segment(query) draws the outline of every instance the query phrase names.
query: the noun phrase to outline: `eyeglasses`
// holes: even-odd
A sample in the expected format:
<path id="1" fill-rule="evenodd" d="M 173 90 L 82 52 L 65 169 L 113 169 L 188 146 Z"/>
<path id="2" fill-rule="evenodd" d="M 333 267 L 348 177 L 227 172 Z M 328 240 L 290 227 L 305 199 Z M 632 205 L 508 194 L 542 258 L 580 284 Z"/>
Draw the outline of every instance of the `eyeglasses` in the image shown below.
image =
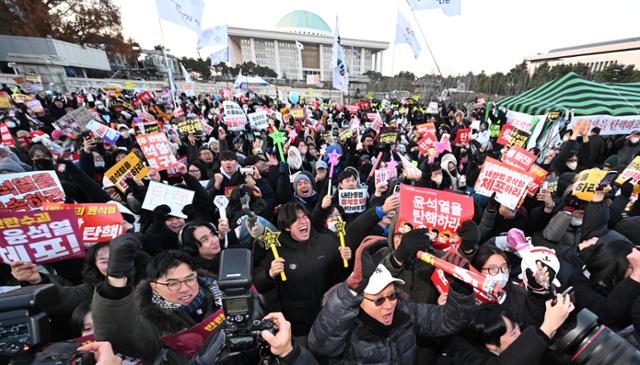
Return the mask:
<path id="1" fill-rule="evenodd" d="M 184 284 L 188 287 L 192 289 L 197 282 L 197 274 L 193 273 L 193 274 L 187 277 L 186 279 L 182 280 L 173 280 L 166 283 L 156 282 L 158 281 L 154 282 L 157 284 L 166 286 L 169 291 L 175 292 L 179 290 L 182 286 L 182 284 Z"/>
<path id="2" fill-rule="evenodd" d="M 390 295 L 381 297 L 380 298 L 372 299 L 365 296 L 364 299 L 366 299 L 373 302 L 376 306 L 381 306 L 386 302 L 384 301 L 389 300 L 391 302 L 396 301 L 398 296 L 397 292 L 393 291 Z"/>
<path id="3" fill-rule="evenodd" d="M 505 264 L 506 265 L 498 266 L 492 266 L 484 268 L 482 268 L 482 270 L 488 272 L 490 276 L 494 276 L 496 275 L 500 272 L 505 273 L 509 273 L 510 269 L 510 266 Z"/>

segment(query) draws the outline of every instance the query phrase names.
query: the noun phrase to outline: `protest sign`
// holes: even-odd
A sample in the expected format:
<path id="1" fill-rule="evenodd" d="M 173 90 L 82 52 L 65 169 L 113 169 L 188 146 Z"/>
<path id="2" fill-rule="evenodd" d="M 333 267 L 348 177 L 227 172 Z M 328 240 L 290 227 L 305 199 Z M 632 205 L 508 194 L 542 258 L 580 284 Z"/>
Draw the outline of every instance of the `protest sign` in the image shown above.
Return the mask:
<path id="1" fill-rule="evenodd" d="M 371 121 L 375 121 L 378 117 L 379 114 L 376 112 L 367 112 L 366 115 L 367 119 L 369 119 Z"/>
<path id="2" fill-rule="evenodd" d="M 137 95 L 136 100 L 140 103 L 146 103 L 144 104 L 151 102 L 153 99 L 152 95 L 148 92 L 150 91 L 145 91 Z"/>
<path id="3" fill-rule="evenodd" d="M 193 202 L 194 191 L 176 187 L 166 184 L 160 183 L 155 181 L 151 181 L 148 188 L 142 207 L 144 209 L 152 211 L 158 206 L 163 205 L 168 205 L 171 209 L 170 215 L 178 217 L 187 218 L 182 212 L 183 207 Z"/>
<path id="4" fill-rule="evenodd" d="M 590 123 L 590 130 L 596 127 L 600 128 L 600 135 L 604 136 L 609 135 L 629 134 L 635 130 L 640 130 L 640 115 L 617 116 L 605 115 L 594 115 L 590 116 L 582 116 L 574 118 L 567 128 L 572 129 L 577 120 L 588 120 Z"/>
<path id="5" fill-rule="evenodd" d="M 509 137 L 511 133 L 511 131 L 516 128 L 512 125 L 506 124 L 502 126 L 501 130 L 496 142 L 499 144 L 504 145 L 508 145 L 510 140 Z"/>
<path id="6" fill-rule="evenodd" d="M 369 101 L 363 100 L 365 101 L 359 101 L 356 103 L 359 110 L 369 110 L 371 106 L 371 104 Z"/>
<path id="7" fill-rule="evenodd" d="M 352 118 L 349 124 L 349 128 L 353 131 L 352 132 L 356 133 L 358 132 L 361 125 L 361 121 L 359 118 L 353 117 L 355 118 Z"/>
<path id="8" fill-rule="evenodd" d="M 104 174 L 120 191 L 124 192 L 128 186 L 125 180 L 129 178 L 133 178 L 139 181 L 148 174 L 148 169 L 142 162 L 134 152 L 130 152 L 127 156 L 114 165 L 108 170 Z"/>
<path id="9" fill-rule="evenodd" d="M 148 162 L 150 167 L 160 171 L 174 167 L 178 163 L 170 147 L 168 139 L 164 133 L 155 133 L 153 134 L 145 134 L 137 135 L 136 139 L 144 155 Z"/>
<path id="10" fill-rule="evenodd" d="M 15 143 L 8 127 L 5 123 L 1 123 L 3 124 L 0 124 L 0 129 L 1 143 L 9 147 L 15 147 Z"/>
<path id="11" fill-rule="evenodd" d="M 474 206 L 473 199 L 469 196 L 437 190 L 401 184 L 400 189 L 400 200 L 404 203 L 401 204 L 397 228 L 408 223 L 412 225 L 413 229 L 425 228 L 437 229 L 439 233 L 446 232 L 456 233 L 462 223 L 473 218 L 474 210 Z"/>
<path id="12" fill-rule="evenodd" d="M 398 138 L 398 134 L 397 129 L 390 127 L 383 127 L 385 128 L 381 128 L 379 136 L 379 142 L 383 144 L 394 144 L 396 143 Z"/>
<path id="13" fill-rule="evenodd" d="M 176 108 L 175 108 L 172 114 L 174 117 L 179 119 L 180 118 L 184 117 L 184 110 L 179 106 Z"/>
<path id="14" fill-rule="evenodd" d="M 250 124 L 253 129 L 260 130 L 268 129 L 269 127 L 269 120 L 267 112 L 263 110 L 261 110 L 256 112 L 248 114 L 247 118 L 248 117 Z"/>
<path id="15" fill-rule="evenodd" d="M 495 197 L 498 202 L 509 209 L 515 210 L 518 206 L 527 190 L 532 178 L 525 172 L 523 172 L 495 159 L 488 157 L 485 161 L 479 176 L 475 185 L 475 193 L 485 196 L 491 197 L 493 193 L 497 193 Z"/>
<path id="16" fill-rule="evenodd" d="M 427 133 L 418 143 L 419 150 L 420 154 L 425 156 L 428 154 L 428 150 L 434 146 L 438 141 L 435 135 L 431 133 Z"/>
<path id="17" fill-rule="evenodd" d="M 509 134 L 507 146 L 508 147 L 516 146 L 524 148 L 525 147 L 530 135 L 528 132 L 526 132 L 514 127 L 510 132 Z"/>
<path id="18" fill-rule="evenodd" d="M 242 108 L 241 109 L 237 103 L 230 101 L 223 101 L 223 108 L 224 114 L 223 118 L 224 122 L 227 126 L 227 129 L 231 131 L 239 131 L 244 130 L 247 123 L 247 119 Z"/>
<path id="19" fill-rule="evenodd" d="M 191 134 L 203 134 L 204 129 L 203 128 L 202 123 L 199 118 L 190 118 L 179 122 L 177 125 L 179 134 L 185 136 Z"/>
<path id="20" fill-rule="evenodd" d="M 419 134 L 424 135 L 431 133 L 430 134 L 436 135 L 436 128 L 434 124 L 435 123 L 424 123 L 416 126 L 416 130 Z"/>
<path id="21" fill-rule="evenodd" d="M 379 183 L 387 181 L 387 169 L 378 169 L 376 170 L 375 171 L 375 185 L 379 184 Z"/>
<path id="22" fill-rule="evenodd" d="M 434 101 L 435 102 L 430 102 L 427 108 L 426 114 L 437 114 L 438 112 L 438 103 Z"/>
<path id="23" fill-rule="evenodd" d="M 313 108 L 314 109 L 318 109 L 320 105 L 319 106 L 319 102 L 315 99 L 307 99 L 307 105 Z"/>
<path id="24" fill-rule="evenodd" d="M 506 164 L 520 170 L 524 171 L 528 171 L 535 162 L 536 156 L 532 153 L 520 147 L 512 146 L 502 157 L 502 161 Z"/>
<path id="25" fill-rule="evenodd" d="M 456 133 L 455 143 L 458 144 L 469 143 L 471 139 L 471 129 L 469 128 L 459 128 Z"/>
<path id="26" fill-rule="evenodd" d="M 595 194 L 595 190 L 597 186 L 607 173 L 607 171 L 596 168 L 591 168 L 593 169 L 584 170 L 579 173 L 576 177 L 576 181 L 573 188 L 572 195 L 583 201 L 590 202 Z"/>
<path id="27" fill-rule="evenodd" d="M 34 91 L 43 91 L 44 89 L 42 83 L 42 79 L 40 75 L 27 73 L 24 76 L 25 81 L 30 84 L 31 89 Z"/>
<path id="28" fill-rule="evenodd" d="M 376 131 L 377 134 L 378 132 L 379 134 L 380 130 L 384 124 L 379 114 L 380 113 L 376 113 L 376 117 L 373 121 L 371 125 L 371 128 Z"/>
<path id="29" fill-rule="evenodd" d="M 7 109 L 12 107 L 11 104 L 10 97 L 7 92 L 3 92 L 5 91 L 1 92 L 0 93 L 0 109 Z"/>
<path id="30" fill-rule="evenodd" d="M 367 201 L 367 189 L 339 189 L 339 198 L 338 200 L 339 204 L 343 209 L 344 213 L 348 214 L 353 213 L 360 213 L 366 211 Z"/>
<path id="31" fill-rule="evenodd" d="M 143 122 L 145 123 L 137 122 L 139 123 L 134 123 L 134 131 L 136 135 L 141 134 L 147 134 L 158 133 L 162 132 L 161 126 L 160 126 L 158 122 Z"/>
<path id="32" fill-rule="evenodd" d="M 35 113 L 42 112 L 44 112 L 44 109 L 40 101 L 36 99 L 35 100 L 27 101 L 26 100 L 25 105 L 28 109 L 29 110 Z"/>
<path id="33" fill-rule="evenodd" d="M 615 181 L 617 184 L 621 185 L 630 178 L 631 182 L 635 187 L 634 191 L 636 191 L 640 188 L 639 184 L 640 180 L 640 156 L 636 156 L 626 168 L 622 172 Z"/>
<path id="34" fill-rule="evenodd" d="M 108 142 L 110 144 L 114 145 L 116 141 L 120 138 L 120 133 L 117 131 L 105 125 L 94 120 L 92 120 L 86 125 L 87 129 L 94 133 L 97 136 Z"/>
<path id="35" fill-rule="evenodd" d="M 351 114 L 357 114 L 358 110 L 358 106 L 356 105 L 347 105 L 346 107 L 348 112 Z"/>
<path id="36" fill-rule="evenodd" d="M 42 264 L 83 257 L 84 252 L 78 241 L 79 232 L 78 221 L 72 210 L 60 210 L 62 211 L 38 212 L 0 212 L 0 259 L 6 264 L 19 260 L 24 262 Z"/>
<path id="37" fill-rule="evenodd" d="M 341 131 L 338 137 L 339 141 L 342 142 L 343 142 L 352 137 L 353 133 L 353 130 L 349 129 L 348 129 Z"/>
<path id="38" fill-rule="evenodd" d="M 65 194 L 57 175 L 54 171 L 37 171 L 24 173 L 0 174 L 0 211 L 16 211 L 40 209 L 44 202 L 64 202 L 65 198 Z"/>
<path id="39" fill-rule="evenodd" d="M 168 347 L 181 354 L 190 358 L 196 356 L 209 337 L 213 336 L 222 329 L 221 325 L 225 319 L 224 309 L 220 308 L 217 311 L 195 326 L 184 331 L 171 335 L 161 337 L 162 342 Z"/>
<path id="40" fill-rule="evenodd" d="M 530 196 L 534 196 L 538 190 L 548 173 L 547 171 L 543 169 L 539 166 L 534 164 L 535 165 L 531 166 L 528 172 L 529 176 L 533 179 L 529 185 L 527 194 Z"/>
<path id="41" fill-rule="evenodd" d="M 73 138 L 79 134 L 86 129 L 86 126 L 95 116 L 84 107 L 81 107 L 70 112 L 65 115 L 53 123 L 68 136 Z"/>
<path id="42" fill-rule="evenodd" d="M 27 101 L 30 101 L 34 99 L 29 95 L 18 93 L 14 93 L 13 92 L 12 97 L 15 103 L 19 104 L 23 104 Z"/>
<path id="43" fill-rule="evenodd" d="M 295 119 L 303 119 L 305 118 L 304 109 L 300 107 L 295 107 L 290 110 L 290 112 L 291 116 Z"/>
<path id="44" fill-rule="evenodd" d="M 516 128 L 526 132 L 533 132 L 533 131 L 538 123 L 544 123 L 547 115 L 531 115 L 514 111 L 508 110 L 506 114 L 507 124 L 512 125 Z"/>
<path id="45" fill-rule="evenodd" d="M 107 203 L 91 203 L 73 204 L 51 203 L 44 203 L 42 208 L 46 211 L 54 211 L 72 209 L 77 217 L 78 221 L 81 240 L 85 245 L 109 241 L 119 236 L 122 232 L 121 224 L 123 220 L 122 216 L 118 208 L 115 204 Z"/>

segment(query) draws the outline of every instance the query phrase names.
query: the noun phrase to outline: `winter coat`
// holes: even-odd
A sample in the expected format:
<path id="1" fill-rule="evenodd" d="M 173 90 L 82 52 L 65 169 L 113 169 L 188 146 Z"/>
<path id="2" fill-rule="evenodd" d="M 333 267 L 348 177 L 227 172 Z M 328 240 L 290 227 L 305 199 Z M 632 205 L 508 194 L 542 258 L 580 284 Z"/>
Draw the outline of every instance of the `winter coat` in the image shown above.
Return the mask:
<path id="1" fill-rule="evenodd" d="M 445 305 L 420 304 L 398 300 L 393 317 L 391 326 L 383 326 L 359 309 L 363 298 L 362 294 L 354 296 L 344 282 L 336 288 L 323 308 L 310 331 L 308 342 L 310 350 L 318 355 L 331 357 L 331 363 L 350 364 L 413 364 L 416 354 L 416 335 L 423 335 L 435 337 L 455 334 L 466 326 L 473 314 L 473 297 L 470 290 L 466 295 L 452 289 Z"/>

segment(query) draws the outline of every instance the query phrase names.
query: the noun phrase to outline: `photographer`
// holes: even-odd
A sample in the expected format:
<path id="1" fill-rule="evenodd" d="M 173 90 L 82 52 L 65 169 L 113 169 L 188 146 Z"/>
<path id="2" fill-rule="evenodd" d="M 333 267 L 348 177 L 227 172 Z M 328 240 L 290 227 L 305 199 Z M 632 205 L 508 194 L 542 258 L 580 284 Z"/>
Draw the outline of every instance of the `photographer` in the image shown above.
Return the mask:
<path id="1" fill-rule="evenodd" d="M 565 322 L 574 307 L 568 295 L 557 295 L 555 305 L 552 300 L 546 301 L 546 309 L 543 324 L 538 328 L 531 326 L 521 332 L 514 316 L 505 308 L 495 303 L 486 303 L 481 305 L 475 318 L 465 331 L 463 337 L 456 338 L 452 347 L 454 356 L 451 363 L 464 365 L 475 364 L 522 364 L 524 360 L 528 364 L 538 364 L 546 352 L 551 340 L 560 326 Z"/>

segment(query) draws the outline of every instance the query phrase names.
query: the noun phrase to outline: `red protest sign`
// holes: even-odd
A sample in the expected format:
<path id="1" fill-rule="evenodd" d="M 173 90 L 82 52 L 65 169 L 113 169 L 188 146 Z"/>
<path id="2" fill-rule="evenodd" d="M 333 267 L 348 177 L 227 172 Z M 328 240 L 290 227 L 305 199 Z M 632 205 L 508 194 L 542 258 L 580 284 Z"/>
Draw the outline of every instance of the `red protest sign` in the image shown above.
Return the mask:
<path id="1" fill-rule="evenodd" d="M 522 148 L 517 146 L 512 146 L 502 157 L 502 161 L 506 164 L 513 167 L 523 171 L 529 171 L 529 170 L 535 162 L 536 156 L 532 153 Z"/>
<path id="2" fill-rule="evenodd" d="M 319 104 L 317 100 L 315 99 L 308 99 L 307 101 L 307 105 L 311 106 L 313 109 L 317 109 L 319 108 Z"/>
<path id="3" fill-rule="evenodd" d="M 527 192 L 528 196 L 534 196 L 542 183 L 548 174 L 548 172 L 537 165 L 533 165 L 528 172 L 528 175 L 533 179 L 529 185 Z"/>
<path id="4" fill-rule="evenodd" d="M 1 123 L 0 126 L 1 143 L 9 147 L 15 147 L 15 143 L 9 129 L 5 123 Z"/>
<path id="5" fill-rule="evenodd" d="M 136 101 L 144 103 L 148 103 L 152 101 L 153 99 L 152 95 L 147 91 L 145 91 L 141 93 L 136 97 Z"/>
<path id="6" fill-rule="evenodd" d="M 426 188 L 421 188 L 402 184 L 400 190 L 400 198 L 403 203 L 400 208 L 400 214 L 397 227 L 400 227 L 407 223 L 412 225 L 413 229 L 424 228 L 437 229 L 440 233 L 445 232 L 450 232 L 455 233 L 462 223 L 473 218 L 474 210 L 474 203 L 471 197 L 464 195 Z"/>
<path id="7" fill-rule="evenodd" d="M 136 139 L 143 153 L 149 164 L 149 166 L 159 171 L 168 169 L 176 165 L 177 161 L 170 147 L 169 141 L 164 133 L 155 133 L 151 134 L 141 134 L 136 136 Z"/>
<path id="8" fill-rule="evenodd" d="M 44 202 L 64 202 L 65 195 L 59 180 L 54 171 L 37 171 L 34 172 L 7 174 L 0 175 L 0 211 L 15 211 L 39 209 Z"/>
<path id="9" fill-rule="evenodd" d="M 488 157 L 485 161 L 479 176 L 475 185 L 475 192 L 484 196 L 491 197 L 494 192 L 496 193 L 496 200 L 501 204 L 510 209 L 515 210 L 526 192 L 532 179 L 527 173 L 512 167 L 498 160 Z"/>
<path id="10" fill-rule="evenodd" d="M 369 110 L 371 105 L 372 104 L 368 101 L 359 101 L 358 100 L 357 105 L 360 110 Z"/>
<path id="11" fill-rule="evenodd" d="M 347 109 L 350 114 L 355 114 L 357 113 L 359 108 L 358 107 L 357 105 L 346 105 Z"/>
<path id="12" fill-rule="evenodd" d="M 509 124 L 504 124 L 500 132 L 500 134 L 497 140 L 497 143 L 503 145 L 508 145 L 509 143 L 509 137 L 511 133 L 511 131 L 515 128 L 514 126 Z"/>
<path id="13" fill-rule="evenodd" d="M 424 124 L 417 125 L 416 128 L 417 132 L 422 135 L 431 134 L 436 135 L 436 129 L 434 123 L 422 123 Z"/>
<path id="14" fill-rule="evenodd" d="M 173 112 L 173 116 L 176 118 L 180 118 L 184 116 L 184 112 L 182 108 L 179 105 Z"/>
<path id="15" fill-rule="evenodd" d="M 369 119 L 371 121 L 375 121 L 378 117 L 379 116 L 377 112 L 367 112 L 366 115 L 367 119 Z"/>
<path id="16" fill-rule="evenodd" d="M 123 220 L 122 216 L 116 205 L 105 203 L 62 204 L 56 203 L 45 203 L 42 208 L 46 211 L 56 211 L 60 210 L 73 209 L 77 217 L 82 239 L 81 240 L 85 245 L 109 241 L 119 236 L 122 232 L 121 224 Z"/>
<path id="17" fill-rule="evenodd" d="M 336 110 L 341 111 L 344 109 L 344 106 L 342 102 L 336 102 L 335 106 Z"/>
<path id="18" fill-rule="evenodd" d="M 5 264 L 18 260 L 25 262 L 42 264 L 76 258 L 83 257 L 84 253 L 78 241 L 79 230 L 77 218 L 72 210 L 61 210 L 63 211 L 39 212 L 0 212 L 0 258 Z"/>
<path id="19" fill-rule="evenodd" d="M 418 143 L 418 145 L 420 154 L 426 156 L 429 149 L 433 147 L 438 140 L 437 139 L 435 135 L 431 133 L 427 133 Z"/>
<path id="20" fill-rule="evenodd" d="M 468 143 L 471 139 L 471 129 L 469 128 L 461 128 L 457 130 L 455 141 L 456 144 Z"/>

